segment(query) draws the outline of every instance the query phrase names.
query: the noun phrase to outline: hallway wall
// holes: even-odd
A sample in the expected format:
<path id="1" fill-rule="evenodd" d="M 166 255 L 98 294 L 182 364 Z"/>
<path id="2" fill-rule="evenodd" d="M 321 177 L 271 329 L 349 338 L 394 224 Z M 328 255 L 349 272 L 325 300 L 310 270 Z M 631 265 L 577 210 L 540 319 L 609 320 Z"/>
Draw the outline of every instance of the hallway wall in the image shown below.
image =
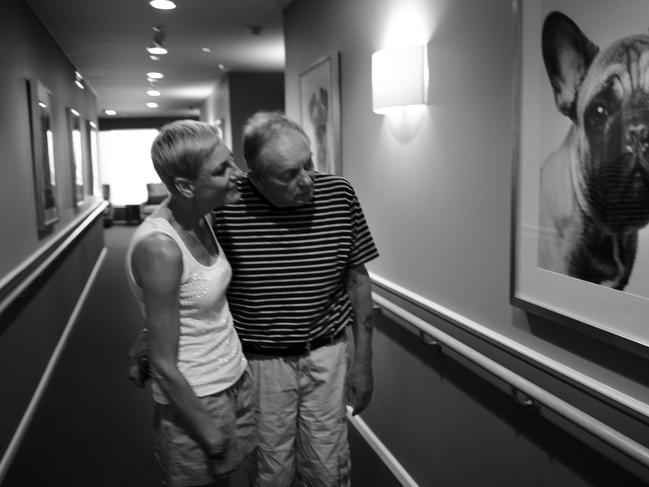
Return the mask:
<path id="1" fill-rule="evenodd" d="M 28 100 L 26 84 L 26 78 L 38 78 L 52 93 L 52 124 L 54 135 L 54 156 L 56 168 L 56 194 L 59 207 L 60 220 L 55 226 L 50 239 L 78 214 L 92 204 L 93 200 L 88 196 L 86 205 L 77 208 L 72 201 L 73 193 L 71 167 L 72 154 L 66 115 L 66 108 L 74 108 L 80 113 L 84 121 L 92 120 L 96 123 L 96 96 L 89 87 L 82 91 L 74 85 L 74 67 L 40 22 L 21 0 L 8 0 L 3 3 L 3 13 L 0 17 L 0 40 L 4 48 L 0 51 L 0 94 L 3 108 L 0 112 L 0 144 L 2 148 L 0 168 L 0 240 L 2 247 L 0 254 L 0 277 L 5 275 L 47 241 L 48 237 L 40 240 L 37 232 Z M 86 188 L 91 168 L 86 167 Z"/>
<path id="2" fill-rule="evenodd" d="M 582 376 L 585 383 L 597 383 L 649 411 L 647 360 L 591 335 L 522 311 L 510 305 L 513 116 L 516 18 L 510 0 L 334 0 L 323 2 L 296 0 L 285 11 L 286 72 L 287 114 L 300 120 L 299 74 L 323 55 L 339 52 L 342 132 L 342 172 L 355 187 L 382 257 L 368 266 L 374 276 L 399 287 L 489 330 L 498 343 L 491 343 L 404 301 L 401 305 L 441 327 L 446 332 L 647 446 L 649 442 L 648 418 L 619 406 L 612 397 L 603 397 L 523 356 L 528 350 Z M 608 485 L 606 475 L 619 476 L 627 468 L 649 479 L 647 471 L 544 410 L 532 421 L 517 416 L 508 398 L 497 387 L 484 387 L 455 369 L 469 364 L 451 366 L 416 340 L 394 337 L 398 324 L 387 318 L 379 320 L 375 346 L 376 388 L 374 400 L 363 418 L 420 485 Z M 373 114 L 371 104 L 371 54 L 396 42 L 428 44 L 430 73 L 429 104 L 426 110 L 398 118 Z M 556 432 L 557 442 L 542 437 L 557 424 L 579 439 L 579 447 Z M 586 464 L 577 459 L 584 441 L 593 456 Z M 396 302 L 400 297 L 378 290 Z"/>
<path id="3" fill-rule="evenodd" d="M 213 91 L 203 104 L 201 108 L 201 120 L 213 123 L 218 121 L 221 125 L 224 139 L 232 150 L 235 162 L 240 168 L 245 169 L 245 163 L 243 158 L 241 133 L 243 125 L 252 114 L 260 110 L 272 111 L 284 109 L 284 73 L 266 72 L 229 72 L 218 82 Z"/>
<path id="4" fill-rule="evenodd" d="M 0 241 L 0 403 L 0 461 L 15 435 L 71 317 L 103 247 L 103 231 L 98 198 L 90 195 L 91 170 L 88 146 L 84 150 L 83 158 L 85 187 L 85 196 L 78 205 L 73 202 L 73 183 L 71 135 L 66 114 L 70 107 L 78 111 L 83 120 L 81 133 L 84 140 L 88 121 L 96 122 L 96 96 L 88 86 L 84 91 L 74 85 L 74 67 L 43 26 L 21 0 L 5 0 L 0 18 L 0 41 L 3 47 L 0 51 L 0 106 Z M 37 226 L 29 108 L 26 79 L 39 79 L 51 92 L 51 113 L 59 219 L 48 232 L 39 234 Z M 0 482 L 5 471 L 0 467 Z M 69 236 L 75 242 L 66 242 Z"/>

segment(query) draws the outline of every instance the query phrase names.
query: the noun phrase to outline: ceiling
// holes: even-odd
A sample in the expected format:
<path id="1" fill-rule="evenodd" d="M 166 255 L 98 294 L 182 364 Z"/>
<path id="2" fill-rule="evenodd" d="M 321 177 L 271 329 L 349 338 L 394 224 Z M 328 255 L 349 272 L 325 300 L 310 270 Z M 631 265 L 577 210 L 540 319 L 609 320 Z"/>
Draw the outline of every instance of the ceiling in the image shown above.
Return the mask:
<path id="1" fill-rule="evenodd" d="M 104 109 L 115 109 L 118 117 L 169 117 L 198 115 L 198 106 L 212 91 L 225 72 L 284 71 L 284 45 L 282 21 L 282 11 L 293 0 L 174 0 L 177 6 L 174 10 L 156 10 L 149 5 L 147 0 L 24 0 L 44 25 L 96 95 L 100 118 Z M 157 24 L 164 26 L 166 33 L 164 44 L 169 51 L 157 61 L 151 60 L 145 48 L 153 42 L 154 28 Z M 152 98 L 145 93 L 150 87 L 146 73 L 153 71 L 163 73 L 165 78 L 153 83 L 162 96 Z M 158 102 L 159 108 L 147 108 L 146 102 Z"/>

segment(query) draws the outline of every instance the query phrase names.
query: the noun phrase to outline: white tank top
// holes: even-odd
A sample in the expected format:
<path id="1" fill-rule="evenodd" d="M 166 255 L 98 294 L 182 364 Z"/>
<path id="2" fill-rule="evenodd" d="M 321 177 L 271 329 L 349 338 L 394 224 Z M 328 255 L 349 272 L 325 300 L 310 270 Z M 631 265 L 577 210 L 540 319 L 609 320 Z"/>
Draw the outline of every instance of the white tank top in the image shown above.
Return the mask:
<path id="1" fill-rule="evenodd" d="M 131 290 L 144 312 L 143 292 L 135 281 L 131 264 L 131 256 L 136 245 L 145 238 L 154 233 L 162 233 L 174 239 L 182 254 L 183 270 L 181 278 L 179 294 L 180 308 L 180 328 L 177 366 L 189 383 L 197 397 L 201 397 L 216 393 L 228 388 L 238 380 L 246 368 L 247 362 L 242 352 L 241 344 L 235 331 L 225 293 L 232 274 L 231 268 L 210 227 L 210 231 L 219 249 L 217 260 L 210 266 L 203 265 L 195 259 L 179 235 L 167 220 L 154 214 L 144 220 L 136 230 L 130 242 L 126 256 L 126 273 Z M 152 385 L 153 398 L 158 403 L 166 404 L 169 402 L 155 380 L 154 375 Z"/>

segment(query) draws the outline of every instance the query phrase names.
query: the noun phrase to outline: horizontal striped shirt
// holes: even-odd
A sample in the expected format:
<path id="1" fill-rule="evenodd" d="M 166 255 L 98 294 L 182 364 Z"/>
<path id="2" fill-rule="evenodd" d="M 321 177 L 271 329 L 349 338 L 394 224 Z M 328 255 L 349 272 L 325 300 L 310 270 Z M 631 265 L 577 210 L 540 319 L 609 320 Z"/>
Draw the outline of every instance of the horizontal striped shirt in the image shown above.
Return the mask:
<path id="1" fill-rule="evenodd" d="M 290 208 L 278 208 L 269 203 L 246 177 L 240 187 L 242 199 L 215 212 L 215 230 L 233 270 L 233 274 L 227 295 L 236 330 L 245 348 L 246 344 L 275 352 L 322 337 L 335 336 L 353 321 L 353 310 L 346 291 L 347 269 L 366 263 L 379 255 L 377 251 L 358 200 L 352 186 L 342 177 L 317 173 L 313 176 L 314 188 L 313 200 L 301 206 Z"/>

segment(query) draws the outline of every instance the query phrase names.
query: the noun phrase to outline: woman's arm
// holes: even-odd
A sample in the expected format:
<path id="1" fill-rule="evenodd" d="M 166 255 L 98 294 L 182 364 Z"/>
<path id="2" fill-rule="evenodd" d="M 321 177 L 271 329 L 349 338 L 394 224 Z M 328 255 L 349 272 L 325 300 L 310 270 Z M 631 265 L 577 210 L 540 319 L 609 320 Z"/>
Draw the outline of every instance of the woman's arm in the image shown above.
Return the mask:
<path id="1" fill-rule="evenodd" d="M 227 440 L 216 426 L 208 413 L 195 395 L 189 384 L 177 367 L 179 336 L 180 332 L 179 311 L 179 287 L 183 269 L 182 256 L 177 244 L 171 237 L 161 234 L 155 234 L 146 238 L 136 246 L 132 256 L 132 267 L 137 282 L 143 290 L 149 350 L 149 358 L 153 375 L 161 389 L 179 416 L 181 423 L 210 457 L 218 456 L 223 453 Z"/>

